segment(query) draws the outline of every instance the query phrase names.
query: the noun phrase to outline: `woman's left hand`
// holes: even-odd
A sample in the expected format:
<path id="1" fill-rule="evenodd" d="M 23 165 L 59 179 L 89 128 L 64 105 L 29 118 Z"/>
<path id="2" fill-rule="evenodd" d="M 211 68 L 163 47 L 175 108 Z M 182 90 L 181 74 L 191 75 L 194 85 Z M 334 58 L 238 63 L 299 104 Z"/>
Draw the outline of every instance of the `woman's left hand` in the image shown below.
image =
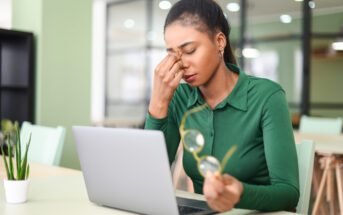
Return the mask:
<path id="1" fill-rule="evenodd" d="M 203 190 L 203 192 L 206 198 L 208 205 L 214 210 L 221 212 L 229 211 L 234 207 L 236 203 L 238 203 L 243 192 L 243 184 L 238 180 L 232 176 L 225 174 L 221 175 L 218 173 L 212 173 L 208 172 L 206 175 Z"/>

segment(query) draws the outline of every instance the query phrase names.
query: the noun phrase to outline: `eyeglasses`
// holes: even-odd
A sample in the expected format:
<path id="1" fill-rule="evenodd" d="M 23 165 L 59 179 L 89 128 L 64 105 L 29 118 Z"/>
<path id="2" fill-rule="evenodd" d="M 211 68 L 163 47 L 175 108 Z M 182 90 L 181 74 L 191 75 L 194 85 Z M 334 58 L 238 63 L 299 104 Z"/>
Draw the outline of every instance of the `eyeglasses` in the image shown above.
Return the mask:
<path id="1" fill-rule="evenodd" d="M 181 124 L 179 129 L 184 148 L 191 153 L 192 153 L 197 162 L 198 171 L 204 178 L 208 171 L 213 172 L 217 172 L 221 173 L 225 167 L 227 162 L 236 149 L 236 146 L 232 146 L 228 151 L 224 157 L 221 164 L 218 159 L 212 156 L 206 155 L 199 157 L 198 154 L 203 148 L 205 142 L 204 137 L 201 132 L 197 130 L 191 129 L 184 130 L 184 126 L 187 118 L 190 114 L 200 111 L 208 107 L 207 103 L 202 105 L 194 108 L 186 112 L 182 119 Z"/>

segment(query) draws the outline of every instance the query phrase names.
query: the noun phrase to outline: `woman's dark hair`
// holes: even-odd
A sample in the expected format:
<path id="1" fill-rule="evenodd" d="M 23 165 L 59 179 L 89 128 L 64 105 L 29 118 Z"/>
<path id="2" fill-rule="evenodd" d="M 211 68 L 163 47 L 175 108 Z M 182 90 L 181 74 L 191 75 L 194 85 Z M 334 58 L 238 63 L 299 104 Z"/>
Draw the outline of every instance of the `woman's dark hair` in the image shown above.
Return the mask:
<path id="1" fill-rule="evenodd" d="M 164 27 L 164 32 L 168 26 L 178 20 L 182 25 L 187 26 L 192 26 L 201 32 L 207 32 L 211 38 L 220 31 L 225 35 L 227 44 L 224 50 L 224 61 L 237 65 L 236 59 L 233 53 L 229 37 L 230 31 L 230 26 L 224 15 L 224 14 L 220 6 L 213 0 L 181 0 L 173 5 L 167 16 Z"/>

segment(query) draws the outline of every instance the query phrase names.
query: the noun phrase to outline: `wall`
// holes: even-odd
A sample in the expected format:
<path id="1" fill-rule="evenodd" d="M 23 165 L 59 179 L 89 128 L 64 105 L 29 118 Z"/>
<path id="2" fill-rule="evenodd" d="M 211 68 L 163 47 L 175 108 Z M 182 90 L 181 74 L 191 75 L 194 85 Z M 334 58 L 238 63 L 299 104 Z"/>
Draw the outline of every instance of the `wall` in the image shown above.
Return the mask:
<path id="1" fill-rule="evenodd" d="M 12 11 L 13 29 L 34 32 L 36 41 L 36 90 L 35 94 L 36 98 L 35 104 L 36 108 L 35 116 L 37 124 L 48 126 L 54 126 L 61 125 L 67 128 L 67 133 L 62 156 L 61 166 L 80 169 L 71 129 L 72 125 L 91 125 L 90 114 L 91 70 L 91 56 L 92 0 L 75 0 L 71 1 L 65 0 L 32 0 L 28 1 L 24 0 L 13 0 L 12 7 Z"/>

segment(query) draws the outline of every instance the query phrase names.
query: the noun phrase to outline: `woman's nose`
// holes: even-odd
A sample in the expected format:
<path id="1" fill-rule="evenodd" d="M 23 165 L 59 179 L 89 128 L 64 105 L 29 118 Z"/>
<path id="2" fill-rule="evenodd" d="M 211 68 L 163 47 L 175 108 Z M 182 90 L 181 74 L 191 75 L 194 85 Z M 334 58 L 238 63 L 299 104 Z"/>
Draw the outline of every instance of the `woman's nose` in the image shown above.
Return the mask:
<path id="1" fill-rule="evenodd" d="M 187 59 L 186 56 L 182 56 L 181 55 L 180 60 L 183 66 L 183 68 L 188 68 L 189 64 Z"/>
<path id="2" fill-rule="evenodd" d="M 176 55 L 177 58 L 180 59 L 181 59 L 182 55 L 182 52 L 179 50 L 177 50 Z"/>

